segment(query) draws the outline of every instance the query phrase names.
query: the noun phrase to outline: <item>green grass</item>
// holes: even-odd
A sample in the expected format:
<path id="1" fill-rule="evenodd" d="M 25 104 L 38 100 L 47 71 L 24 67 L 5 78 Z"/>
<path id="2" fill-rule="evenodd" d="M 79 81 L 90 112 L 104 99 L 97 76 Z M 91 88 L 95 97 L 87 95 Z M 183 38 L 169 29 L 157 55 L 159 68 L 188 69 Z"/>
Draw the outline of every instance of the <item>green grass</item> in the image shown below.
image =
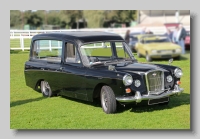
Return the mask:
<path id="1" fill-rule="evenodd" d="M 135 106 L 129 105 L 125 107 L 120 107 L 117 113 L 109 115 L 104 113 L 101 108 L 100 104 L 87 102 L 74 99 L 67 98 L 59 96 L 60 97 L 45 98 L 39 93 L 26 86 L 24 76 L 24 62 L 28 59 L 29 53 L 28 51 L 20 52 L 22 51 L 11 51 L 10 54 L 10 128 L 13 129 L 190 129 L 190 54 L 188 53 L 181 57 L 181 61 L 175 61 L 171 64 L 181 67 L 184 73 L 184 74 L 181 80 L 182 84 L 181 85 L 184 89 L 184 93 L 176 97 L 172 97 L 170 102 L 168 106 Z M 168 64 L 168 60 L 156 60 L 155 63 Z M 138 58 L 135 56 L 139 60 L 137 61 L 145 62 L 145 58 Z"/>

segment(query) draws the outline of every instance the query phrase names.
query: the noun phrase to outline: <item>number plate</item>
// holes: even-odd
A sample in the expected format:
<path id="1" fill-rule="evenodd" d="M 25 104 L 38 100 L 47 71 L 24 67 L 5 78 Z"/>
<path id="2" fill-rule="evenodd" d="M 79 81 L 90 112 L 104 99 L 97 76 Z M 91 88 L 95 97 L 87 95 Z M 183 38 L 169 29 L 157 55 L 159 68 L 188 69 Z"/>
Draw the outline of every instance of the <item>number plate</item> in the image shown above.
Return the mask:
<path id="1" fill-rule="evenodd" d="M 155 99 L 151 99 L 148 101 L 148 105 L 152 105 L 161 103 L 168 102 L 169 101 L 169 97 L 163 97 L 165 98 Z"/>

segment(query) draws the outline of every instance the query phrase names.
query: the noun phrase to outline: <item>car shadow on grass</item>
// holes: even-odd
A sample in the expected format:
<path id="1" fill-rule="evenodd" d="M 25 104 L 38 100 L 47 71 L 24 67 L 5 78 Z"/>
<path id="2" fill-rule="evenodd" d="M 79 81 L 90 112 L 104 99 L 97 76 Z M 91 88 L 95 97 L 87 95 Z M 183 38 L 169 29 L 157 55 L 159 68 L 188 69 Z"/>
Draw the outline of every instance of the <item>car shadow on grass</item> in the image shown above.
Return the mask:
<path id="1" fill-rule="evenodd" d="M 15 101 L 10 103 L 10 107 L 13 107 L 21 105 L 32 102 L 39 101 L 43 99 L 45 99 L 45 97 L 40 97 L 38 98 L 31 99 L 21 100 Z"/>
<path id="2" fill-rule="evenodd" d="M 84 100 L 82 100 L 78 99 L 65 96 L 59 96 L 65 99 L 67 99 L 75 102 L 84 104 L 89 105 L 96 107 L 101 107 L 101 104 L 100 99 L 96 99 L 92 102 Z"/>
<path id="3" fill-rule="evenodd" d="M 146 104 L 138 105 L 132 104 L 122 105 L 118 104 L 117 110 L 116 114 L 122 113 L 128 111 L 137 113 L 148 112 L 158 111 L 164 109 L 170 109 L 183 105 L 189 105 L 190 103 L 190 94 L 186 93 L 182 93 L 181 95 L 172 97 L 171 96 L 170 101 L 168 105 L 152 105 L 150 106 Z M 83 101 L 85 100 L 79 100 L 77 99 L 64 96 L 60 96 L 63 98 L 68 99 L 72 101 L 74 101 L 78 103 L 82 103 L 87 105 L 91 105 L 92 106 L 101 108 L 101 103 L 99 99 L 97 99 L 93 102 Z"/>
<path id="4" fill-rule="evenodd" d="M 31 51 L 24 50 L 26 51 L 18 50 L 10 50 L 10 54 L 16 54 L 25 53 L 29 53 Z"/>
<path id="5" fill-rule="evenodd" d="M 170 97 L 170 101 L 169 101 L 168 105 L 157 104 L 155 105 L 147 105 L 147 102 L 146 105 L 130 105 L 132 104 L 127 105 L 124 107 L 120 107 L 117 112 L 117 113 L 121 113 L 125 111 L 129 111 L 128 110 L 131 112 L 138 113 L 148 112 L 159 111 L 165 109 L 170 109 L 183 105 L 190 105 L 190 94 L 186 93 L 183 93 L 179 96 Z"/>

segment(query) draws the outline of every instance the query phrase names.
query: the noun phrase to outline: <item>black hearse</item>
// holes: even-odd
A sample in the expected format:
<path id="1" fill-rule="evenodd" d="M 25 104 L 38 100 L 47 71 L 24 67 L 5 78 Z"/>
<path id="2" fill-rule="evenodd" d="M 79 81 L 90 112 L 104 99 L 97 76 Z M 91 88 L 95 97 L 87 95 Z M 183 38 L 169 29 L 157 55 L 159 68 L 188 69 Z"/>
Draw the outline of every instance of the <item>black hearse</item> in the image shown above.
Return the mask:
<path id="1" fill-rule="evenodd" d="M 170 96 L 182 94 L 183 89 L 179 87 L 182 74 L 181 68 L 175 66 L 147 63 L 139 63 L 133 55 L 130 49 L 121 36 L 113 33 L 102 32 L 71 31 L 73 32 L 46 33 L 33 36 L 30 48 L 30 55 L 29 59 L 25 64 L 24 74 L 25 74 L 26 85 L 34 89 L 41 89 L 43 96 L 50 97 L 58 94 L 87 101 L 93 101 L 100 98 L 103 111 L 108 114 L 116 112 L 118 104 L 137 103 L 146 102 L 147 105 L 161 104 L 168 104 Z"/>

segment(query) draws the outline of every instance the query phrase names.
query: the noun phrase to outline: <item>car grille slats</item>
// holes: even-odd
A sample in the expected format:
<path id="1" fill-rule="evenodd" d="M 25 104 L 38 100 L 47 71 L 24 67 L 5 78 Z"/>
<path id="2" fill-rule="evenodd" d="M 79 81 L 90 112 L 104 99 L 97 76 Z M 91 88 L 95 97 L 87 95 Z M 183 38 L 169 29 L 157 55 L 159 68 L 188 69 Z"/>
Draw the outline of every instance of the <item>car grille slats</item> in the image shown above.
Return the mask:
<path id="1" fill-rule="evenodd" d="M 151 94 L 158 94 L 164 89 L 163 86 L 164 79 L 163 78 L 163 72 L 161 71 L 154 71 L 147 73 L 146 77 L 147 83 L 147 89 L 150 95 Z"/>

